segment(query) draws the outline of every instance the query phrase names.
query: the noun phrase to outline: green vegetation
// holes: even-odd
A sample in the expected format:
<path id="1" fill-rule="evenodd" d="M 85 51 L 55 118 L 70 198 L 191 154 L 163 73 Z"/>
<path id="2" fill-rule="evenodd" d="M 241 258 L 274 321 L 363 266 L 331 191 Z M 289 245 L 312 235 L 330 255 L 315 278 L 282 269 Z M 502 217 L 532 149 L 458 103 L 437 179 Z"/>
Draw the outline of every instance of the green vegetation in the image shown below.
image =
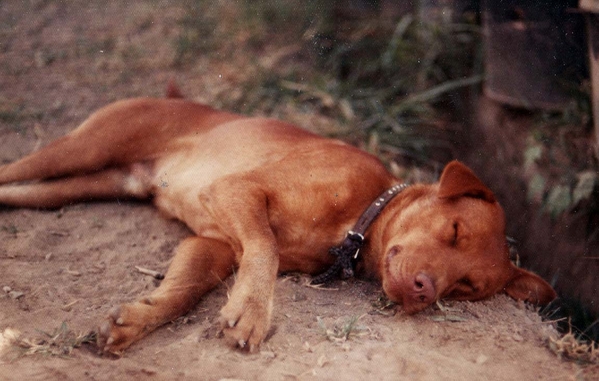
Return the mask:
<path id="1" fill-rule="evenodd" d="M 14 131 L 18 133 L 24 133 L 25 131 L 24 123 L 31 119 L 38 121 L 42 119 L 44 115 L 40 112 L 29 110 L 24 104 L 14 104 L 0 99 L 0 123 L 3 123 L 7 125 Z"/>
<path id="2" fill-rule="evenodd" d="M 592 130 L 590 89 L 583 87 L 576 92 L 577 96 L 570 106 L 558 112 L 548 112 L 538 113 L 536 127 L 528 138 L 527 148 L 524 152 L 524 170 L 532 174 L 528 184 L 528 199 L 540 203 L 544 211 L 554 218 L 561 216 L 566 212 L 588 220 L 586 238 L 594 239 L 599 238 L 599 170 L 597 161 L 593 159 L 593 153 L 588 137 Z"/>
<path id="3" fill-rule="evenodd" d="M 363 142 L 389 162 L 400 157 L 422 165 L 444 160 L 442 156 L 452 157 L 452 145 L 457 133 L 449 128 L 443 110 L 450 107 L 454 110 L 463 106 L 454 94 L 465 89 L 476 89 L 482 79 L 480 57 L 480 31 L 473 23 L 423 22 L 410 13 L 391 19 L 375 13 L 348 20 L 338 16 L 332 4 L 314 1 L 287 1 L 282 3 L 269 0 L 252 2 L 242 1 L 235 8 L 197 0 L 187 2 L 185 16 L 180 21 L 180 32 L 174 43 L 175 65 L 192 65 L 198 57 L 209 55 L 224 59 L 241 55 L 253 57 L 243 69 L 248 80 L 235 97 L 228 94 L 221 99 L 222 106 L 239 112 L 276 114 L 277 109 L 291 106 L 306 112 L 315 111 L 338 120 L 343 128 L 335 134 L 357 143 Z"/>
<path id="4" fill-rule="evenodd" d="M 368 330 L 366 328 L 357 324 L 360 317 L 356 316 L 352 316 L 347 318 L 341 322 L 337 322 L 332 325 L 329 329 L 324 322 L 320 317 L 317 317 L 317 321 L 320 328 L 327 340 L 338 343 L 343 343 L 351 338 L 350 337 L 356 336 Z"/>

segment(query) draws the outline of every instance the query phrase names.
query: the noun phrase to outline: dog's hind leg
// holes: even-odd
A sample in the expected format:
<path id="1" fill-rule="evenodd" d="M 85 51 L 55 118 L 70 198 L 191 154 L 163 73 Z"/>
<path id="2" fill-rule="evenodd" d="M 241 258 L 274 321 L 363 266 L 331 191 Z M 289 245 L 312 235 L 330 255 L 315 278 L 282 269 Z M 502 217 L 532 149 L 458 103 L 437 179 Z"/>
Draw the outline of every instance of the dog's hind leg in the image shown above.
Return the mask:
<path id="1" fill-rule="evenodd" d="M 216 240 L 198 237 L 191 237 L 182 242 L 177 249 L 175 256 L 160 286 L 147 297 L 141 299 L 134 303 L 121 305 L 110 310 L 108 318 L 98 329 L 98 347 L 104 351 L 114 353 L 120 352 L 161 325 L 173 320 L 189 311 L 199 300 L 201 296 L 216 286 L 232 273 L 235 265 L 235 255 L 229 245 Z"/>
<path id="2" fill-rule="evenodd" d="M 0 205 L 5 205 L 17 207 L 44 208 L 57 208 L 74 202 L 104 199 L 129 198 L 145 199 L 151 195 L 150 174 L 144 165 L 136 164 L 127 168 L 108 169 L 85 175 L 14 185 L 0 185 Z"/>
<path id="3" fill-rule="evenodd" d="M 33 180 L 38 180 L 92 173 L 112 167 L 141 162 L 156 151 L 155 139 L 163 143 L 158 147 L 164 149 L 164 143 L 172 134 L 163 132 L 163 122 L 166 107 L 155 100 L 123 100 L 106 106 L 95 112 L 76 128 L 66 135 L 14 162 L 0 166 L 0 184 Z"/>
<path id="4" fill-rule="evenodd" d="M 14 162 L 0 166 L 0 184 L 39 179 L 45 179 L 75 174 L 92 172 L 105 168 L 110 158 L 107 151 L 96 142 L 83 139 L 78 139 L 71 135 L 67 135 Z"/>

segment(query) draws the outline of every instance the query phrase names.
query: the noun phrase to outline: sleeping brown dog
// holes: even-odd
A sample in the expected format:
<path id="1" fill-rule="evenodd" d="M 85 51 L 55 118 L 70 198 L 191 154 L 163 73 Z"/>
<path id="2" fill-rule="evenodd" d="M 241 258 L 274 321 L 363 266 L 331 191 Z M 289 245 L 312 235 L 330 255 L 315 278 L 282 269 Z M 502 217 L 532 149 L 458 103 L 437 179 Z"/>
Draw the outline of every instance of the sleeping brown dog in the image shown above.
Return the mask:
<path id="1" fill-rule="evenodd" d="M 340 141 L 324 138 L 277 120 L 243 117 L 181 99 L 132 99 L 113 103 L 94 113 L 75 130 L 46 147 L 0 169 L 0 205 L 53 208 L 83 200 L 125 198 L 150 199 L 164 215 L 184 221 L 195 234 L 181 242 L 161 285 L 145 298 L 112 309 L 98 331 L 98 343 L 104 351 L 119 352 L 163 324 L 189 311 L 204 294 L 236 270 L 236 280 L 227 303 L 219 313 L 225 337 L 236 346 L 255 351 L 268 333 L 272 312 L 275 283 L 278 272 L 298 271 L 310 274 L 321 273 L 336 260 L 328 251 L 342 241 L 374 199 L 391 192 L 399 181 L 373 156 Z M 440 299 L 479 300 L 504 291 L 513 298 L 545 305 L 556 296 L 552 288 L 538 276 L 513 266 L 508 257 L 504 215 L 492 192 L 464 165 L 455 161 L 446 166 L 438 183 L 413 185 L 393 196 L 363 234 L 364 242 L 355 261 L 363 275 L 379 279 L 387 296 L 412 315 Z"/>

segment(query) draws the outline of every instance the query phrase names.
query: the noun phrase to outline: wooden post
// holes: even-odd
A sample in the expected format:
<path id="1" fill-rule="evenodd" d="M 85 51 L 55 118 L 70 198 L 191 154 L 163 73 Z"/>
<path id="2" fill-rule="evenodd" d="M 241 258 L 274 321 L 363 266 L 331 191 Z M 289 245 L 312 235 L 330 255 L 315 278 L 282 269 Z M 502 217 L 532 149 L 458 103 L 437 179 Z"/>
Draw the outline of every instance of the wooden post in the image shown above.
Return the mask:
<path id="1" fill-rule="evenodd" d="M 595 137 L 595 154 L 597 159 L 599 159 L 599 0 L 581 0 L 579 5 L 582 10 L 586 12 L 586 20 L 587 24 L 589 64 L 591 77 L 592 89 L 592 100 L 591 98 Z"/>

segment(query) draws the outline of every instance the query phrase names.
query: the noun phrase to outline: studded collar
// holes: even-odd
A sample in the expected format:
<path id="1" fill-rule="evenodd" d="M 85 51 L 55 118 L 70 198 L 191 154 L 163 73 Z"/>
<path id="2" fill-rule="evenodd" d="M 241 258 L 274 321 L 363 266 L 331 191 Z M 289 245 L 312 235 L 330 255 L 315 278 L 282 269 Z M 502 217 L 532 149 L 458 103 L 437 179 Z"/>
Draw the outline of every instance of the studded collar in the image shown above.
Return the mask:
<path id="1" fill-rule="evenodd" d="M 390 201 L 397 195 L 407 188 L 409 184 L 396 184 L 387 190 L 376 198 L 364 212 L 360 217 L 352 229 L 348 231 L 347 235 L 341 245 L 333 247 L 328 250 L 330 254 L 336 256 L 335 262 L 329 269 L 313 278 L 311 284 L 320 284 L 329 282 L 339 275 L 344 278 L 348 278 L 353 276 L 354 272 L 353 268 L 358 257 L 359 251 L 363 245 L 365 240 L 365 232 L 376 218 Z"/>

